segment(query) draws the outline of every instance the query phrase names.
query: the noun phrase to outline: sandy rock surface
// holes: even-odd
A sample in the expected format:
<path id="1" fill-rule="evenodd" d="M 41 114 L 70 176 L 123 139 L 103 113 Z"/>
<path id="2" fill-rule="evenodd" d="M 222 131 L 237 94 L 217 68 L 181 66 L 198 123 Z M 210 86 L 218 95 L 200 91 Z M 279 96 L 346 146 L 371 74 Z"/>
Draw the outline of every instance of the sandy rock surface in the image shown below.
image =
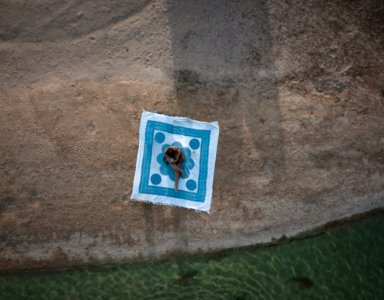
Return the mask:
<path id="1" fill-rule="evenodd" d="M 283 235 L 290 236 L 330 221 L 384 206 L 384 4 L 381 0 L 331 1 L 261 1 L 189 0 L 93 1 L 89 0 L 41 1 L 1 0 L 0 8 L 0 269 L 51 267 L 198 252 L 268 242 Z M 140 116 L 143 109 L 208 121 L 219 121 L 220 131 L 211 215 L 183 209 L 144 204 L 129 200 L 135 168 Z"/>

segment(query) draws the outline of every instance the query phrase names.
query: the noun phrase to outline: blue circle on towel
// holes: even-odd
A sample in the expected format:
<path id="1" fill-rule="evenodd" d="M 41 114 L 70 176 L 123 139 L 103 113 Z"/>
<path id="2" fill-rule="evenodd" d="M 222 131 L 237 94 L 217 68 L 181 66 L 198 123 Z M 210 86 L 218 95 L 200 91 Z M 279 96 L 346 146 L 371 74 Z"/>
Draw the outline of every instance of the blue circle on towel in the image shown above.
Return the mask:
<path id="1" fill-rule="evenodd" d="M 157 185 L 161 182 L 161 176 L 158 174 L 154 174 L 151 176 L 151 180 L 152 184 Z"/>
<path id="2" fill-rule="evenodd" d="M 162 143 L 165 139 L 165 135 L 161 132 L 157 132 L 155 136 L 155 141 L 159 143 Z"/>
<path id="3" fill-rule="evenodd" d="M 186 183 L 186 188 L 187 186 L 188 190 L 192 190 L 191 191 L 196 189 L 197 184 L 196 183 L 194 180 L 188 180 Z"/>
<path id="4" fill-rule="evenodd" d="M 168 144 L 164 144 L 162 147 L 162 152 L 166 152 L 164 151 L 169 147 L 171 146 Z"/>
<path id="5" fill-rule="evenodd" d="M 190 147 L 195 150 L 199 148 L 200 144 L 200 142 L 196 139 L 192 139 L 189 144 Z"/>
<path id="6" fill-rule="evenodd" d="M 172 146 L 176 147 L 180 149 L 183 147 L 181 143 L 178 142 L 174 142 L 173 144 L 172 142 Z"/>

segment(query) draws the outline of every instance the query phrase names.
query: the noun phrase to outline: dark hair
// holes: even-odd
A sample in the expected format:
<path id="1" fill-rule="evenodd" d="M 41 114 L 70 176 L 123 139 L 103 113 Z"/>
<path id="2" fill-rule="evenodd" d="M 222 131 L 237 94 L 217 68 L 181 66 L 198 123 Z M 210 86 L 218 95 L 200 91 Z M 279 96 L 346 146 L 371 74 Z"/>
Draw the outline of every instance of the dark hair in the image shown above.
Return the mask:
<path id="1" fill-rule="evenodd" d="M 169 157 L 174 159 L 177 153 L 177 152 L 176 150 L 172 148 L 168 148 L 166 151 L 166 153 Z"/>

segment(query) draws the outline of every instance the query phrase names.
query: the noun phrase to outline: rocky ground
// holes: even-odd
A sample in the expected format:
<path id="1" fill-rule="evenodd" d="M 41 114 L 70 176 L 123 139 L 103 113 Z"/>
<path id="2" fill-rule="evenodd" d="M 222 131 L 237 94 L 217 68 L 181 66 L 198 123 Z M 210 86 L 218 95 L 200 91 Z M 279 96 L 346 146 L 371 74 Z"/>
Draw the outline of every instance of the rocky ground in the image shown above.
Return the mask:
<path id="1" fill-rule="evenodd" d="M 384 4 L 381 0 L 296 1 L 156 0 L 96 1 L 0 0 L 0 269 L 50 267 L 197 252 L 262 243 L 284 236 L 290 236 L 331 221 L 384 206 Z M 208 121 L 219 121 L 220 132 L 211 215 L 184 209 L 144 204 L 129 200 L 133 180 L 138 144 L 138 130 L 140 115 L 143 109 Z"/>

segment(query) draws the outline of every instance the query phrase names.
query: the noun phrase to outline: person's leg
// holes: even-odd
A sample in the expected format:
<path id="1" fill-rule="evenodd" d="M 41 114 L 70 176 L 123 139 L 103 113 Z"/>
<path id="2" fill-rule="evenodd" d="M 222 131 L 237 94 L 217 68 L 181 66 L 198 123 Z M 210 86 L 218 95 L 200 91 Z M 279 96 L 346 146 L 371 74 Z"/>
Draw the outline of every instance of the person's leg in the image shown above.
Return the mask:
<path id="1" fill-rule="evenodd" d="M 175 190 L 177 193 L 178 189 L 178 183 L 180 174 L 181 174 L 183 178 L 184 177 L 184 173 L 182 169 L 176 164 L 171 163 L 170 165 L 174 171 L 175 173 Z"/>
<path id="2" fill-rule="evenodd" d="M 175 170 L 175 186 L 174 188 L 177 193 L 178 191 L 178 186 L 179 176 L 179 172 Z"/>
<path id="3" fill-rule="evenodd" d="M 171 163 L 170 166 L 172 167 L 175 172 L 176 172 L 176 171 L 180 173 L 183 178 L 184 176 L 184 172 L 179 166 L 179 165 Z"/>

